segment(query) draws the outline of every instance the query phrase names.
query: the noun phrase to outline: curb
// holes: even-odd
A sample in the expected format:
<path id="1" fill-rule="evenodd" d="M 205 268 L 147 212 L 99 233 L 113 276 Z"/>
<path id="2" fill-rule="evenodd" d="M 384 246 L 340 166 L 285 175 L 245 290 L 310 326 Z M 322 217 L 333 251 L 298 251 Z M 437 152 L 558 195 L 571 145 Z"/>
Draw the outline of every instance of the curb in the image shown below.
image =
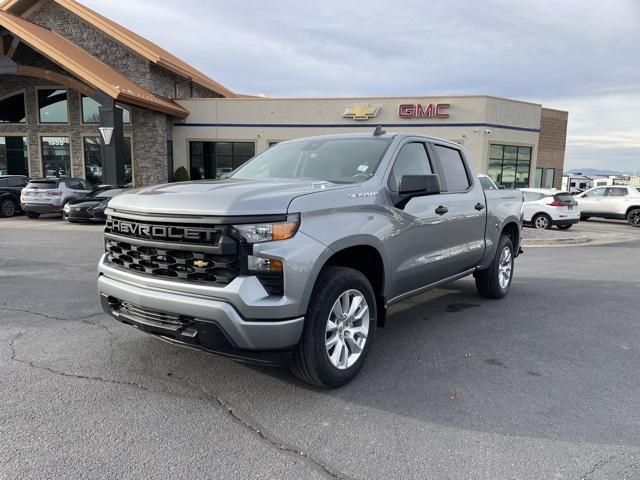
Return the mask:
<path id="1" fill-rule="evenodd" d="M 523 245 L 528 247 L 537 246 L 543 246 L 566 245 L 574 245 L 585 244 L 591 242 L 593 238 L 587 237 L 576 237 L 572 238 L 568 238 L 546 239 L 523 239 Z"/>

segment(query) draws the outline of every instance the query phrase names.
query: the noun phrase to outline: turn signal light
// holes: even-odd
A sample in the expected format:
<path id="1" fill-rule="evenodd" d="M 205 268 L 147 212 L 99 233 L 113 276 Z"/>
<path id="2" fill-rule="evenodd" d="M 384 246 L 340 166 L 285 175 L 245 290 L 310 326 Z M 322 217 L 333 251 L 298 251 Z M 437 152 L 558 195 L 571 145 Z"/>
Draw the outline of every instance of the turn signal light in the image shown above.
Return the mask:
<path id="1" fill-rule="evenodd" d="M 290 238 L 294 235 L 298 227 L 299 223 L 277 223 L 273 224 L 272 237 L 273 240 L 282 240 Z"/>

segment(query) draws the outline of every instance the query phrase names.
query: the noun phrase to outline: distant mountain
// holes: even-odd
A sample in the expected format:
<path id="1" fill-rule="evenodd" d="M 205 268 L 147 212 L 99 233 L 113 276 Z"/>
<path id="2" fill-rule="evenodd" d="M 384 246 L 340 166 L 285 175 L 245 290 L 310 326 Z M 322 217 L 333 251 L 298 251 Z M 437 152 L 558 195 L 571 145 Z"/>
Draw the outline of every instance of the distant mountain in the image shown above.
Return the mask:
<path id="1" fill-rule="evenodd" d="M 611 176 L 628 175 L 632 175 L 632 172 L 623 172 L 604 169 L 584 168 L 585 169 L 575 168 L 563 172 L 566 174 L 581 174 L 589 176 Z"/>

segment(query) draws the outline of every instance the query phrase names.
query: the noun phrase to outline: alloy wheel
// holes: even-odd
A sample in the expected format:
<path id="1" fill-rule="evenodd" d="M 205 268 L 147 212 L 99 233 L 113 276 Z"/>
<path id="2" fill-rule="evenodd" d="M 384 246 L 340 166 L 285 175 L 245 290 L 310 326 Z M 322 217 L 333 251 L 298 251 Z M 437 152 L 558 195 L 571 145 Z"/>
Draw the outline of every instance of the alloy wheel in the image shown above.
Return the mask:
<path id="1" fill-rule="evenodd" d="M 629 223 L 635 226 L 640 226 L 640 210 L 633 210 L 629 215 Z"/>
<path id="2" fill-rule="evenodd" d="M 548 228 L 549 224 L 549 219 L 545 216 L 540 216 L 535 219 L 535 227 L 539 229 L 544 229 Z"/>
<path id="3" fill-rule="evenodd" d="M 16 207 L 15 209 L 15 204 L 10 200 L 6 200 L 2 202 L 0 206 L 1 210 L 1 216 L 6 217 L 11 217 L 16 214 L 15 213 Z"/>
<path id="4" fill-rule="evenodd" d="M 331 364 L 338 369 L 343 370 L 353 366 L 361 355 L 364 349 L 369 331 L 370 318 L 369 307 L 365 297 L 360 291 L 352 289 L 342 293 L 333 305 L 327 321 L 325 340 L 326 351 Z"/>
<path id="5" fill-rule="evenodd" d="M 512 259 L 513 261 L 511 250 L 509 247 L 505 247 L 501 253 L 499 261 L 498 270 L 498 279 L 501 290 L 505 290 L 509 284 L 511 278 L 512 272 Z"/>

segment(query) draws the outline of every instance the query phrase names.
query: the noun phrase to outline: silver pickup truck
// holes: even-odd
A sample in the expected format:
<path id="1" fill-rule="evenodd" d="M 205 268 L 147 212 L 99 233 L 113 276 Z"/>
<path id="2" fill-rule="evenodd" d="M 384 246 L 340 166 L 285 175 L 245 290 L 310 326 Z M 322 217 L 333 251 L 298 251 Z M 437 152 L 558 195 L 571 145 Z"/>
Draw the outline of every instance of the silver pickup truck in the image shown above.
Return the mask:
<path id="1" fill-rule="evenodd" d="M 387 309 L 397 302 L 468 275 L 473 275 L 480 295 L 491 298 L 505 297 L 512 282 L 514 259 L 521 250 L 522 194 L 518 191 L 484 191 L 462 146 L 448 141 L 410 134 L 387 134 L 379 129 L 373 134 L 353 134 L 303 138 L 280 143 L 253 158 L 224 179 L 149 186 L 127 192 L 110 201 L 105 232 L 105 252 L 100 261 L 98 287 L 103 309 L 116 319 L 164 340 L 241 360 L 270 365 L 289 365 L 298 377 L 317 386 L 337 387 L 354 379 L 373 345 L 377 327 L 384 326 Z"/>

